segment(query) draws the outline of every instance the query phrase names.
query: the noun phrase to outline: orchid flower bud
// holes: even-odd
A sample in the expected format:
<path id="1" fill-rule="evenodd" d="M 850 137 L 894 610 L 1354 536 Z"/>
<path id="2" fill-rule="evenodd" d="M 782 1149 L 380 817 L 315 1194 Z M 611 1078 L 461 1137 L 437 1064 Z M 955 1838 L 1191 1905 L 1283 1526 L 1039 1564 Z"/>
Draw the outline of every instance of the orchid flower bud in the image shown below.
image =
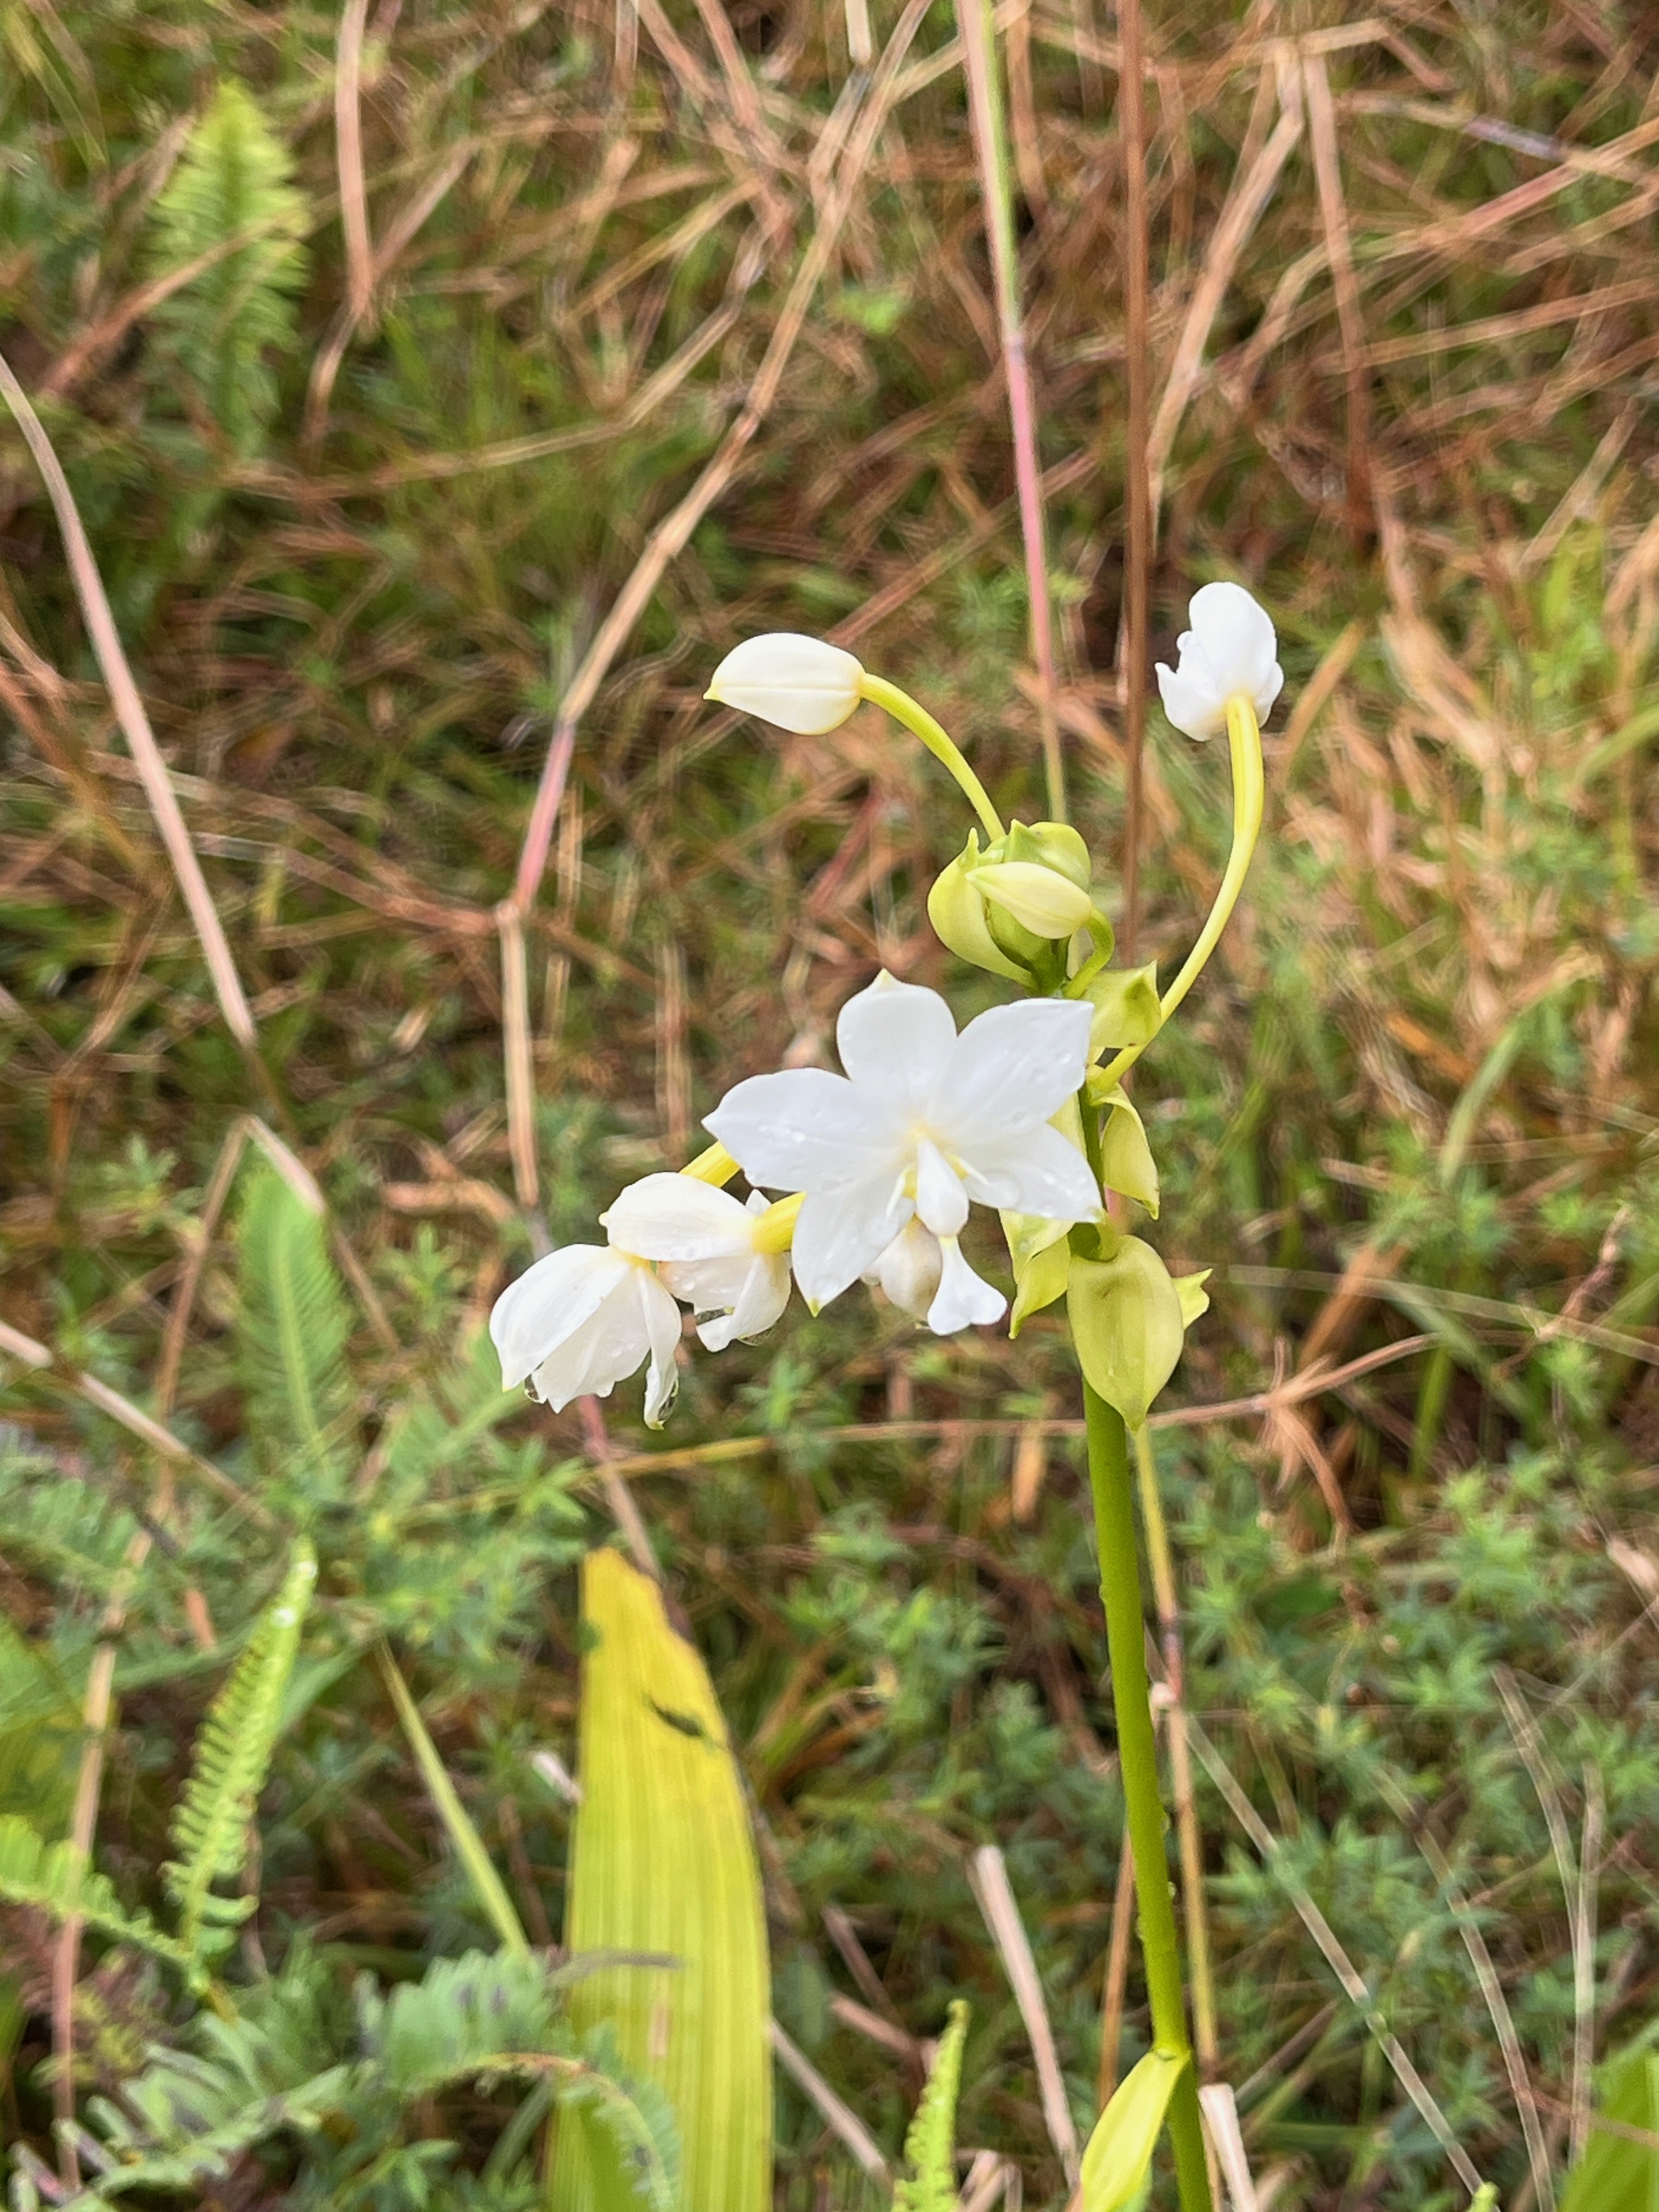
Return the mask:
<path id="1" fill-rule="evenodd" d="M 940 940 L 965 960 L 1012 980 L 1029 983 L 1036 969 L 1053 960 L 1053 949 L 1097 919 L 1090 890 L 1091 857 L 1082 838 L 1066 825 L 1046 823 L 1028 826 L 1018 823 L 981 853 L 976 833 L 971 833 L 963 852 L 938 878 L 928 897 L 929 917 Z"/>
<path id="2" fill-rule="evenodd" d="M 1249 700 L 1259 724 L 1266 720 L 1283 685 L 1283 672 L 1278 664 L 1275 628 L 1267 612 L 1242 586 L 1223 580 L 1202 586 L 1189 603 L 1190 629 L 1179 636 L 1176 669 L 1158 663 L 1156 672 L 1165 713 L 1173 726 L 1194 739 L 1208 740 L 1226 732 L 1229 700 L 1240 697 Z"/>
<path id="3" fill-rule="evenodd" d="M 864 669 L 852 654 L 823 641 L 793 633 L 771 633 L 745 640 L 727 654 L 718 667 L 705 697 L 799 735 L 824 734 L 846 720 L 860 702 Z"/>
<path id="4" fill-rule="evenodd" d="M 970 879 L 974 890 L 1037 937 L 1045 940 L 1067 939 L 1088 921 L 1093 907 L 1088 891 L 1043 866 L 1028 862 L 1010 861 L 989 864 L 975 872 Z"/>

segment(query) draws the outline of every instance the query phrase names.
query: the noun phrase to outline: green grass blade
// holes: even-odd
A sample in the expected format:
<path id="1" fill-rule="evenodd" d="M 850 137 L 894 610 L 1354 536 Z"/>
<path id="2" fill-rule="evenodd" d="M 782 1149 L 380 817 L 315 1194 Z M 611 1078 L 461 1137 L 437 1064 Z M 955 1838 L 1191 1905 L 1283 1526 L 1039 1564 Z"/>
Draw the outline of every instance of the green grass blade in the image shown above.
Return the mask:
<path id="1" fill-rule="evenodd" d="M 582 1980 L 573 1995 L 573 2016 L 580 2027 L 609 2022 L 624 2070 L 660 2083 L 678 2118 L 683 2150 L 682 2203 L 700 2212 L 762 2212 L 771 2204 L 772 2105 L 769 1978 L 758 1865 L 726 1725 L 699 1654 L 668 1623 L 659 1589 L 613 1551 L 591 1553 L 583 1571 L 583 1621 L 591 1640 L 584 1668 L 580 1733 L 581 1803 L 575 1820 L 566 1943 L 574 1960 L 596 1950 L 665 1954 L 674 1967 L 605 1966 Z M 617 2199 L 614 2170 L 585 2120 L 573 2114 L 562 2122 L 550 2201 L 557 2212 L 597 2212 Z"/>
<path id="2" fill-rule="evenodd" d="M 377 1654 L 380 1668 L 434 1806 L 471 1883 L 480 1905 L 505 1950 L 526 1954 L 531 1948 L 511 1901 L 482 1839 L 454 1789 L 415 1702 L 388 1648 L 381 1644 Z"/>

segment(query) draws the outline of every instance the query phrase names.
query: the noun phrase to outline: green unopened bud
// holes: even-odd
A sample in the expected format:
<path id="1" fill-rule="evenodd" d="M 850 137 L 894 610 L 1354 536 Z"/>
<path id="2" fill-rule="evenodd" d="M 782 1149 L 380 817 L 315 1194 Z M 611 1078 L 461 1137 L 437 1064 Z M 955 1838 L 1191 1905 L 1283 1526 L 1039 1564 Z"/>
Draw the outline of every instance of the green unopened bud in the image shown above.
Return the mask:
<path id="1" fill-rule="evenodd" d="M 985 865 L 972 872 L 972 888 L 1039 939 L 1051 941 L 1068 939 L 1089 921 L 1093 907 L 1087 890 L 1042 864 L 1011 860 Z"/>
<path id="2" fill-rule="evenodd" d="M 936 880 L 928 894 L 927 908 L 930 922 L 943 945 L 969 963 L 1022 984 L 1028 981 L 1027 971 L 999 947 L 989 929 L 985 901 L 972 884 L 972 874 L 979 858 L 976 833 L 970 833 L 967 851 L 951 863 Z"/>
<path id="3" fill-rule="evenodd" d="M 1086 892 L 1091 884 L 1091 861 L 1087 846 L 1079 833 L 1067 824 L 1044 822 L 1030 825 L 1015 823 L 1008 832 L 1001 858 L 1011 862 L 1030 863 L 1055 872 Z"/>
<path id="4" fill-rule="evenodd" d="M 962 957 L 1012 980 L 1024 981 L 1054 967 L 1054 946 L 1066 946 L 1085 926 L 1094 933 L 1103 930 L 1089 891 L 1091 860 L 1083 839 L 1066 824 L 1016 825 L 981 852 L 976 834 L 933 886 L 928 902 L 929 918 L 942 941 Z"/>

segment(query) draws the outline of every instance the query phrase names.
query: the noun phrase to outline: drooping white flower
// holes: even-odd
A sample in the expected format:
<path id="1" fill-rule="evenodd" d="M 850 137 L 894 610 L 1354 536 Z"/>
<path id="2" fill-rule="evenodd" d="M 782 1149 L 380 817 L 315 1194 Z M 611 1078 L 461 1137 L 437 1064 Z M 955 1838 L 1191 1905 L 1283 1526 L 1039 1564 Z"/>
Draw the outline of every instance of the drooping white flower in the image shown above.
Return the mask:
<path id="1" fill-rule="evenodd" d="M 791 1289 L 788 1251 L 769 1249 L 757 1234 L 769 1206 L 760 1193 L 752 1194 L 746 1206 L 727 1191 L 684 1175 L 665 1172 L 650 1175 L 624 1189 L 601 1219 L 613 1246 L 656 1263 L 659 1278 L 674 1297 L 690 1305 L 698 1317 L 698 1335 L 707 1349 L 718 1352 L 735 1340 L 750 1340 L 770 1328 L 785 1310 Z"/>
<path id="2" fill-rule="evenodd" d="M 1270 617 L 1247 590 L 1232 582 L 1218 581 L 1202 586 L 1189 604 L 1190 629 L 1179 636 L 1176 669 L 1158 663 L 1156 672 L 1165 713 L 1173 726 L 1195 739 L 1206 740 L 1225 732 L 1228 700 L 1241 696 L 1251 701 L 1259 723 L 1266 720 L 1283 685 L 1283 670 L 1278 665 L 1276 634 Z"/>
<path id="3" fill-rule="evenodd" d="M 794 633 L 772 633 L 748 639 L 726 655 L 718 667 L 705 697 L 762 719 L 797 734 L 822 734 L 840 726 L 860 703 L 864 670 L 854 655 L 823 641 Z"/>
<path id="4" fill-rule="evenodd" d="M 490 1315 L 490 1333 L 501 1361 L 503 1389 L 512 1389 L 528 1378 L 533 1395 L 559 1410 L 582 1395 L 605 1395 L 649 1360 L 644 1412 L 648 1426 L 661 1426 L 678 1388 L 675 1356 L 681 1333 L 680 1309 L 647 1261 L 619 1249 L 575 1243 L 541 1257 L 500 1296 Z"/>
<path id="5" fill-rule="evenodd" d="M 1100 1194 L 1081 1153 L 1048 1121 L 1084 1079 L 1091 1010 L 1082 1002 L 1037 999 L 990 1010 L 957 1035 L 948 1006 L 938 994 L 883 975 L 842 1006 L 836 1036 L 845 1075 L 807 1068 L 750 1079 L 729 1091 L 706 1124 L 758 1186 L 805 1194 L 794 1231 L 794 1273 L 809 1304 L 819 1308 L 872 1267 L 914 1217 L 941 1243 L 941 1279 L 927 1312 L 928 1325 L 940 1334 L 1000 1316 L 1005 1302 L 969 1270 L 955 1243 L 973 1202 L 1072 1221 L 1099 1217 Z"/>

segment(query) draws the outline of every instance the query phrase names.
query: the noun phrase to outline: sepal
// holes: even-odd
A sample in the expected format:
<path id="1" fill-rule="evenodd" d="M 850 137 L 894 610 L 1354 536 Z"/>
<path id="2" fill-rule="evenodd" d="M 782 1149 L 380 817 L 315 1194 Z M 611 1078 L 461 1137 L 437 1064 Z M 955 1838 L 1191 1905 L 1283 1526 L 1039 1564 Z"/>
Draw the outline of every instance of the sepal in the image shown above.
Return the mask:
<path id="1" fill-rule="evenodd" d="M 1116 1408 L 1131 1431 L 1139 1427 L 1178 1363 L 1185 1334 L 1182 1297 L 1158 1254 L 1141 1239 L 1127 1236 L 1109 1259 L 1091 1261 L 1073 1255 L 1069 1273 L 1068 1315 L 1083 1372 L 1092 1389 Z"/>

